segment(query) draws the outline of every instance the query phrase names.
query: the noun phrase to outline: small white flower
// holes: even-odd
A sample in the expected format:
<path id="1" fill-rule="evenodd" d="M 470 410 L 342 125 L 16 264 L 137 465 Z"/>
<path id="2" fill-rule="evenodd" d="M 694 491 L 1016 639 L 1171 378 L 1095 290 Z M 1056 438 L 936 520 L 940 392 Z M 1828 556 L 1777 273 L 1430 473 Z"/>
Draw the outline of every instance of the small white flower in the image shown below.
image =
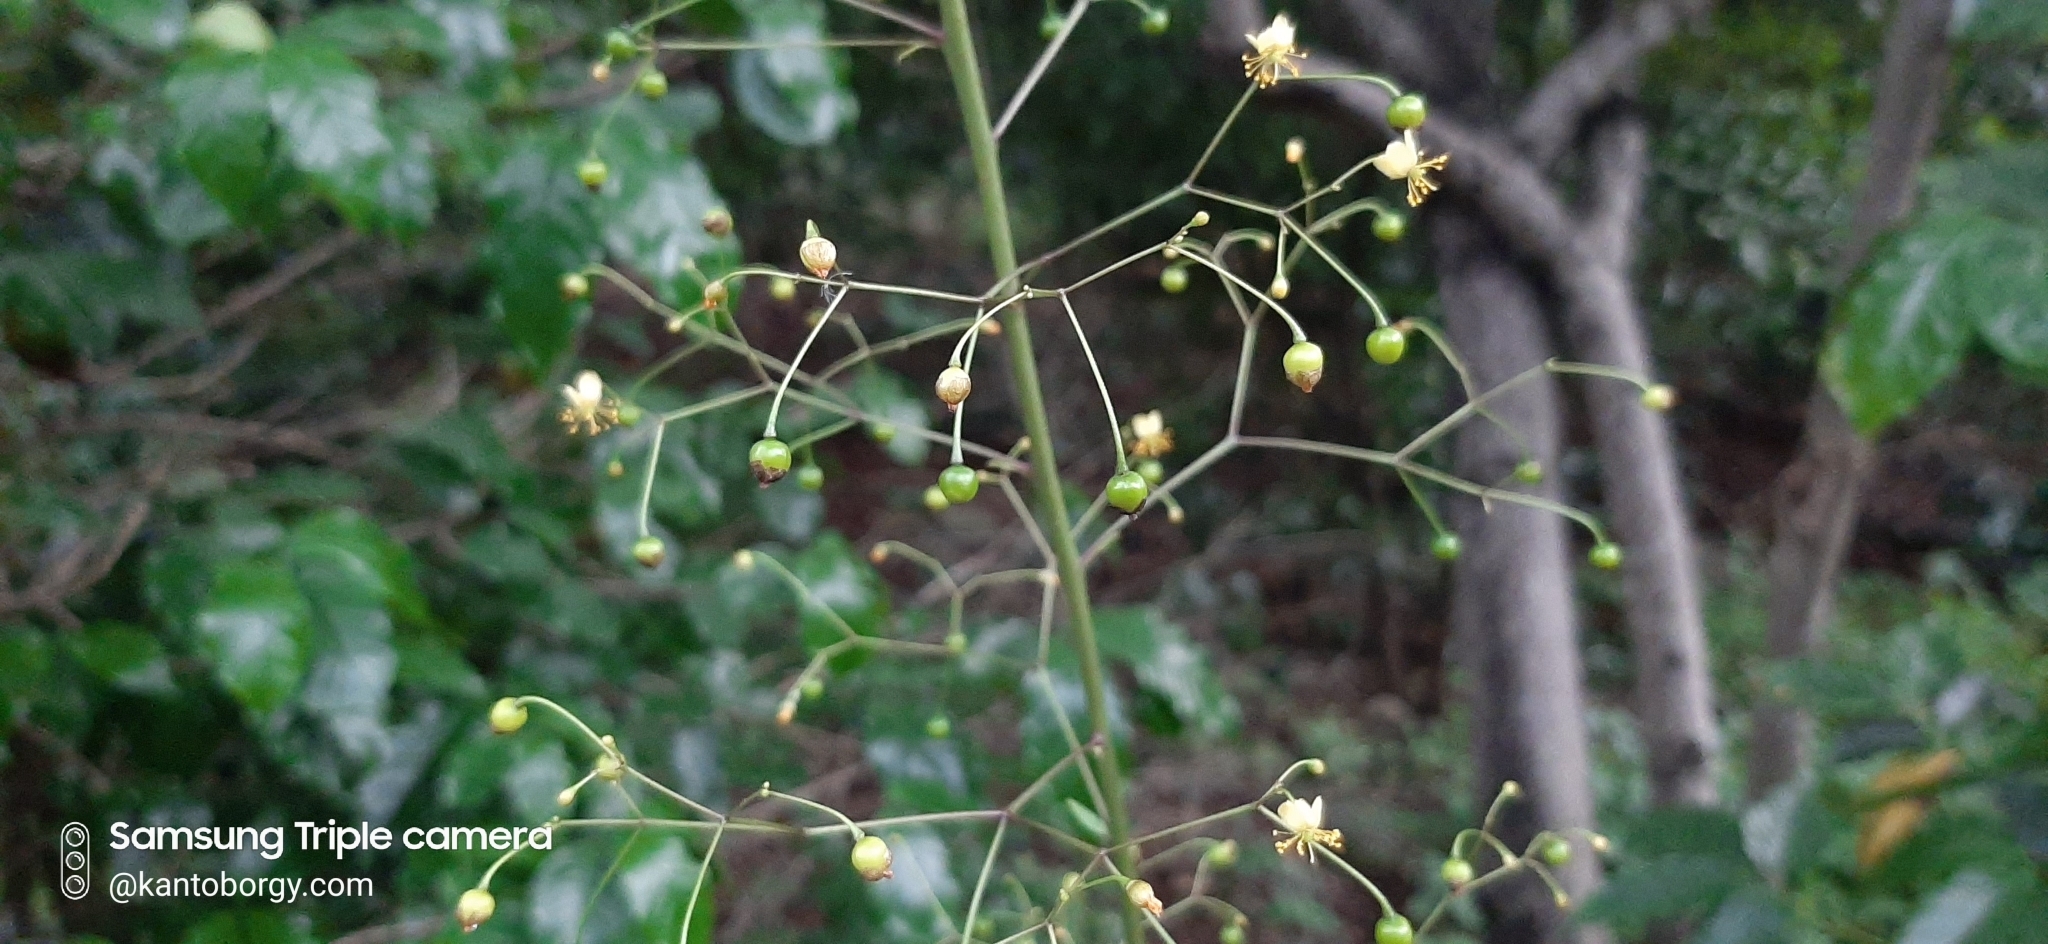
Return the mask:
<path id="1" fill-rule="evenodd" d="M 1313 801 L 1291 798 L 1281 803 L 1275 812 L 1284 828 L 1274 831 L 1276 850 L 1284 854 L 1291 851 L 1313 858 L 1315 848 L 1319 846 L 1342 852 L 1343 838 L 1340 830 L 1323 828 L 1324 812 L 1322 798 L 1318 796 Z"/>
<path id="2" fill-rule="evenodd" d="M 1162 412 L 1156 410 L 1134 415 L 1130 423 L 1133 453 L 1141 458 L 1151 458 L 1163 456 L 1172 451 L 1174 442 L 1172 430 L 1165 425 Z"/>
<path id="3" fill-rule="evenodd" d="M 1410 206 L 1419 206 L 1428 195 L 1438 189 L 1438 184 L 1427 176 L 1429 171 L 1442 169 L 1447 164 L 1448 153 L 1427 158 L 1416 138 L 1414 130 L 1403 131 L 1402 137 L 1389 143 L 1381 155 L 1370 159 L 1369 163 L 1390 179 L 1407 181 L 1407 199 Z"/>
<path id="4" fill-rule="evenodd" d="M 1287 15 L 1283 13 L 1277 15 L 1269 26 L 1257 34 L 1245 34 L 1254 49 L 1242 57 L 1247 77 L 1252 78 L 1260 88 L 1267 88 L 1279 82 L 1279 73 L 1283 69 L 1298 77 L 1301 71 L 1295 60 L 1307 57 L 1295 47 L 1295 27 Z"/>
<path id="5" fill-rule="evenodd" d="M 562 390 L 566 405 L 559 417 L 572 434 L 579 432 L 595 435 L 618 422 L 617 401 L 605 395 L 603 379 L 594 371 L 584 370 L 578 374 L 573 385 L 565 385 Z"/>

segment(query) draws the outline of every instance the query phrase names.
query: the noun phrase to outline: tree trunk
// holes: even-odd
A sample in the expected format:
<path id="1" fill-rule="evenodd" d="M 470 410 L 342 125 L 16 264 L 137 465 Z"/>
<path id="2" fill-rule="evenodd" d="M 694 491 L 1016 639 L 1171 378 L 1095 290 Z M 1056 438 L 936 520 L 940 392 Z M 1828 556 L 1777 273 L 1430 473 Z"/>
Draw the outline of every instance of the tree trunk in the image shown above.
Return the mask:
<path id="1" fill-rule="evenodd" d="M 1835 585 L 1854 533 L 1862 491 L 1875 464 L 1875 444 L 1856 430 L 1818 378 L 1808 399 L 1806 425 L 1799 454 L 1778 480 L 1774 540 L 1768 560 L 1767 652 L 1772 659 L 1797 659 L 1817 652 L 1834 615 Z M 1952 11 L 1952 0 L 1899 0 L 1886 33 L 1870 131 L 1871 151 L 1851 225 L 1832 269 L 1840 285 L 1863 264 L 1875 239 L 1909 213 L 1921 166 L 1931 146 L 1945 92 L 1949 55 L 1947 31 Z M 1768 693 L 1754 715 L 1747 789 L 1751 799 L 1761 799 L 1797 775 L 1806 762 L 1808 723 L 1793 705 Z"/>
<path id="2" fill-rule="evenodd" d="M 1488 513 L 1474 503 L 1459 502 L 1451 509 L 1466 550 L 1456 566 L 1451 619 L 1458 652 L 1472 689 L 1474 762 L 1482 809 L 1503 780 L 1518 779 L 1528 787 L 1529 802 L 1516 806 L 1505 832 L 1525 841 L 1536 828 L 1594 827 L 1578 636 L 1564 520 L 1552 514 L 1497 502 Z M 1432 219 L 1442 302 L 1450 335 L 1483 390 L 1542 362 L 1551 354 L 1536 289 L 1484 223 L 1465 211 L 1446 208 Z M 1525 437 L 1536 459 L 1554 467 L 1560 441 L 1557 385 L 1547 377 L 1496 403 L 1496 411 Z M 1491 901 L 1501 917 L 1500 940 L 1563 939 L 1571 933 L 1548 892 L 1534 882 L 1516 883 Z M 1490 424 L 1474 422 L 1457 434 L 1457 473 L 1481 482 L 1501 480 L 1523 457 L 1518 446 Z M 1579 856 L 1559 875 L 1574 898 L 1586 895 L 1599 881 L 1590 856 Z"/>
<path id="3" fill-rule="evenodd" d="M 1623 607 L 1630 634 L 1635 668 L 1634 708 L 1648 759 L 1652 799 L 1658 805 L 1712 806 L 1718 802 L 1720 748 L 1691 521 L 1685 503 L 1674 445 L 1664 417 L 1643 407 L 1634 386 L 1594 380 L 1584 386 L 1601 466 L 1605 502 L 1617 540 L 1625 550 Z M 1589 147 L 1595 194 L 1574 253 L 1580 264 L 1557 267 L 1567 332 L 1578 359 L 1655 376 L 1630 278 L 1632 229 L 1641 209 L 1641 181 L 1646 168 L 1646 132 L 1634 115 L 1617 115 L 1600 124 Z"/>

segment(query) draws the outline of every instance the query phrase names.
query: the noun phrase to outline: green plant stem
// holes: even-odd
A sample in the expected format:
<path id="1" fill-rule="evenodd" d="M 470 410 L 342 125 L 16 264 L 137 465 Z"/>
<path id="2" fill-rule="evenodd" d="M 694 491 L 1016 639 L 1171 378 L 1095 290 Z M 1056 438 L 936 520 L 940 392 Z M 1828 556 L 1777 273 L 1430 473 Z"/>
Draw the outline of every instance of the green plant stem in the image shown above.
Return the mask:
<path id="1" fill-rule="evenodd" d="M 1029 325 L 1021 306 L 1004 313 L 1004 325 L 1018 403 L 1031 444 L 1032 478 L 1037 490 L 1060 581 L 1066 595 L 1092 730 L 1106 745 L 1096 765 L 1105 796 L 1112 844 L 1123 845 L 1129 838 L 1129 824 L 1119 763 L 1111 735 L 1102 662 L 1096 640 L 1086 576 L 1070 525 L 1059 475 L 1053 437 L 1037 370 Z M 945 60 L 958 96 L 977 179 L 995 274 L 1000 285 L 1012 281 L 1018 267 L 996 140 L 993 134 L 972 31 L 964 0 L 940 0 Z M 1124 908 L 1126 937 L 1130 944 L 1143 944 L 1143 927 L 1133 906 Z M 1120 858 L 1135 867 L 1136 850 L 1128 850 Z"/>

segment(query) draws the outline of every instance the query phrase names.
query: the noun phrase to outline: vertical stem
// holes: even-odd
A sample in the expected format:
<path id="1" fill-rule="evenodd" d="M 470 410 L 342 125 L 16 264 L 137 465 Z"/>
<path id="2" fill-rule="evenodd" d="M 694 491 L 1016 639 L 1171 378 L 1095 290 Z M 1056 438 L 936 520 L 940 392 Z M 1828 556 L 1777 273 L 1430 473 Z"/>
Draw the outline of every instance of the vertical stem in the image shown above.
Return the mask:
<path id="1" fill-rule="evenodd" d="M 1032 477 L 1066 601 L 1079 658 L 1092 732 L 1105 747 L 1096 764 L 1108 809 L 1111 844 L 1122 845 L 1129 837 L 1129 823 L 1120 768 L 1111 735 L 1102 662 L 1097 645 L 1086 578 L 1065 503 L 1054 446 L 1027 319 L 1021 303 L 1004 312 L 1004 335 L 1008 344 L 1016 396 L 1031 445 Z M 945 60 L 959 99 L 982 204 L 992 261 L 1000 285 L 1013 278 L 1018 266 L 996 141 L 993 134 L 965 0 L 940 0 Z M 1143 927 L 1133 906 L 1124 909 L 1129 944 L 1143 943 Z M 1136 849 L 1120 851 L 1120 866 L 1135 875 Z"/>

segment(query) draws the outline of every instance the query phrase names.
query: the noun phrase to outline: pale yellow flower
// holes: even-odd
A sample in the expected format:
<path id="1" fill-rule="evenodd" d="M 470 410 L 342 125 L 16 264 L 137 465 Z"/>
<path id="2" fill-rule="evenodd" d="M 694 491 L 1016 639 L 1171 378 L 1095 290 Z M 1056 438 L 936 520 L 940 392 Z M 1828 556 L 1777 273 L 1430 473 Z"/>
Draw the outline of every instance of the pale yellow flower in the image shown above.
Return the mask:
<path id="1" fill-rule="evenodd" d="M 1427 157 L 1418 142 L 1414 130 L 1403 131 L 1402 137 L 1390 142 L 1382 154 L 1368 161 L 1389 179 L 1400 180 L 1405 179 L 1407 183 L 1407 201 L 1410 206 L 1419 206 L 1429 194 L 1439 189 L 1437 183 L 1428 176 L 1429 171 L 1442 169 L 1447 163 L 1449 154 Z"/>
<path id="2" fill-rule="evenodd" d="M 616 400 L 606 395 L 603 381 L 595 371 L 585 370 L 578 374 L 573 385 L 565 385 L 562 390 L 566 405 L 558 417 L 571 434 L 582 433 L 596 435 L 618 422 L 618 405 Z"/>
<path id="3" fill-rule="evenodd" d="M 1338 852 L 1343 851 L 1343 838 L 1340 830 L 1323 828 L 1324 810 L 1321 796 L 1311 801 L 1291 798 L 1281 803 L 1276 812 L 1283 829 L 1274 830 L 1276 850 L 1283 854 L 1290 851 L 1313 858 L 1315 848 L 1319 846 Z"/>
<path id="4" fill-rule="evenodd" d="M 1297 61 L 1307 56 L 1295 47 L 1295 27 L 1288 16 L 1283 13 L 1276 16 L 1270 25 L 1257 34 L 1245 34 L 1254 51 L 1243 55 L 1246 76 L 1253 79 L 1260 88 L 1269 88 L 1278 82 L 1282 69 L 1297 77 L 1301 74 Z"/>
<path id="5" fill-rule="evenodd" d="M 1133 443 L 1131 453 L 1140 458 L 1157 458 L 1170 453 L 1174 447 L 1173 431 L 1165 425 L 1162 412 L 1155 410 L 1133 416 L 1130 425 Z"/>

